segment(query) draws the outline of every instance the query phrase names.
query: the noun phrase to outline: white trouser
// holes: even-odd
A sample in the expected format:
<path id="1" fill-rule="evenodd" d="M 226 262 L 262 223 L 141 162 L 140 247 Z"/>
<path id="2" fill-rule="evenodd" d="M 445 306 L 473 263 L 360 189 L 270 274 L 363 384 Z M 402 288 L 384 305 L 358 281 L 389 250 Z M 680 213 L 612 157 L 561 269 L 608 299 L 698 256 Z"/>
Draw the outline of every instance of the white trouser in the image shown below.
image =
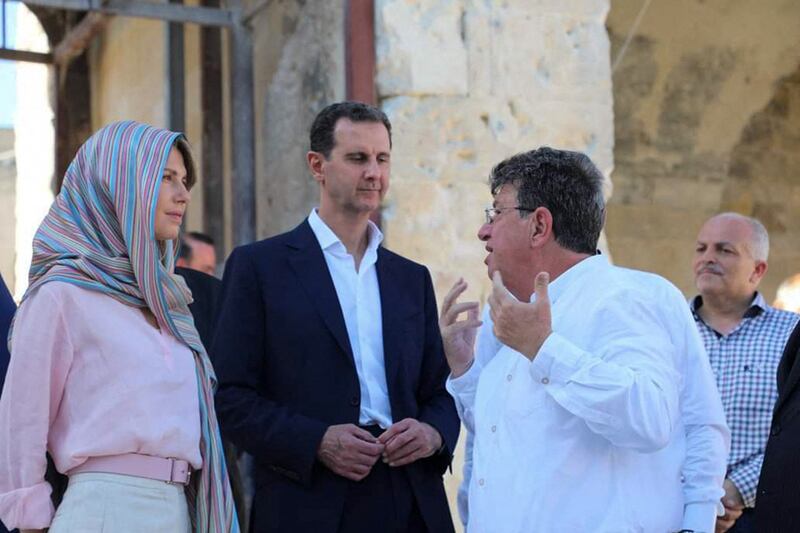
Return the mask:
<path id="1" fill-rule="evenodd" d="M 145 478 L 109 473 L 81 473 L 70 476 L 68 487 L 50 528 L 50 533 L 143 533 L 190 533 L 191 527 L 183 486 Z"/>

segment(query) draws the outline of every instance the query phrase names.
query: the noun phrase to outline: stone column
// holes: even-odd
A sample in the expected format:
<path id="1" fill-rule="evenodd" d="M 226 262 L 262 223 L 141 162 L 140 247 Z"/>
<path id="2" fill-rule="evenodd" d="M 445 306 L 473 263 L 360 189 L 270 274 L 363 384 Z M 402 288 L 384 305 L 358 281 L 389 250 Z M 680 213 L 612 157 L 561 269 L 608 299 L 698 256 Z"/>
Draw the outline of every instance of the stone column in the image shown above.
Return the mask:
<path id="1" fill-rule="evenodd" d="M 492 166 L 509 155 L 544 145 L 582 151 L 590 156 L 607 177 L 613 168 L 613 118 L 608 36 L 605 27 L 609 0 L 510 0 L 503 3 L 478 0 L 376 0 L 377 85 L 381 104 L 394 123 L 394 140 L 392 185 L 382 217 L 389 247 L 429 266 L 440 300 L 459 275 L 471 282 L 470 297 L 484 299 L 489 285 L 483 261 L 486 252 L 475 236 L 483 218 L 483 208 L 492 203 L 486 179 Z M 453 497 L 462 469 L 459 460 L 448 488 Z M 608 180 L 605 195 L 610 196 L 611 186 Z"/>

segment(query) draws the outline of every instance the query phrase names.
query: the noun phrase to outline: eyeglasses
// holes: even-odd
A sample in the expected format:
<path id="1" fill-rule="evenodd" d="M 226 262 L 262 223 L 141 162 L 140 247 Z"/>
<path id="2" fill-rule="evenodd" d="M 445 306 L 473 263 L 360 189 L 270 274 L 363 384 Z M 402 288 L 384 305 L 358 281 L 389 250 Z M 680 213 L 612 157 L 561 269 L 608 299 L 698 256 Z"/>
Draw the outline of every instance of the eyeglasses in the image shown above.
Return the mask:
<path id="1" fill-rule="evenodd" d="M 518 206 L 512 206 L 510 207 L 502 207 L 498 208 L 494 207 L 487 208 L 484 210 L 485 214 L 485 224 L 492 224 L 497 216 L 503 211 L 510 210 L 516 210 L 526 212 L 531 212 L 535 210 Z"/>

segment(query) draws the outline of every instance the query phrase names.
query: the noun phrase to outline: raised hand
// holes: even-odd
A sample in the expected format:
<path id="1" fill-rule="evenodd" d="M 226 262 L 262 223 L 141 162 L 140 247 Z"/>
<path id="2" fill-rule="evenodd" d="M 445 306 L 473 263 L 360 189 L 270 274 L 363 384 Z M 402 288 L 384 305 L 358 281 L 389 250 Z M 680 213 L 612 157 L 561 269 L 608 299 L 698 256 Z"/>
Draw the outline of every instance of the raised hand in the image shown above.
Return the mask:
<path id="1" fill-rule="evenodd" d="M 461 277 L 453 286 L 445 297 L 441 309 L 439 323 L 446 358 L 451 370 L 453 377 L 459 377 L 471 366 L 474 356 L 474 346 L 478 328 L 482 323 L 478 318 L 479 303 L 475 301 L 458 303 L 458 298 L 469 286 Z M 465 320 L 458 320 L 458 316 L 466 311 L 467 315 Z"/>
<path id="2" fill-rule="evenodd" d="M 384 450 L 384 445 L 377 440 L 372 434 L 353 424 L 331 425 L 324 434 L 317 453 L 319 460 L 332 471 L 341 476 L 354 481 L 359 481 L 366 477 Z"/>
<path id="3" fill-rule="evenodd" d="M 490 315 L 493 321 L 495 336 L 504 344 L 512 348 L 531 360 L 535 358 L 542 345 L 552 331 L 551 309 L 548 294 L 549 273 L 543 272 L 538 273 L 535 280 L 535 290 L 536 298 L 533 303 L 524 303 L 515 299 L 504 286 L 500 272 L 496 271 L 493 276 L 493 289 L 488 301 L 490 308 Z"/>

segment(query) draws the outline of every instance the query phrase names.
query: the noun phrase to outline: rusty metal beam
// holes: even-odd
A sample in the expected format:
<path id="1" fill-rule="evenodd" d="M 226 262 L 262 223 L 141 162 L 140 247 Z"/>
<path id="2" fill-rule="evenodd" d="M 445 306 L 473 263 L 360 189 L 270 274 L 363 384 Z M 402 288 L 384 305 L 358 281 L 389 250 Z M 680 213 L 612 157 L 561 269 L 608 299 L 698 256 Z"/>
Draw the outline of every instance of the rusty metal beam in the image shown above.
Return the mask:
<path id="1" fill-rule="evenodd" d="M 53 54 L 27 51 L 4 48 L 0 48 L 0 59 L 48 64 L 53 63 Z"/>
<path id="2" fill-rule="evenodd" d="M 66 66 L 71 61 L 83 53 L 91 43 L 95 36 L 101 32 L 105 27 L 107 22 L 108 16 L 98 12 L 88 12 L 81 21 L 68 32 L 57 46 L 53 50 L 53 59 L 55 63 L 61 66 Z"/>
<path id="3" fill-rule="evenodd" d="M 175 4 L 156 3 L 142 0 L 133 1 L 127 0 L 22 0 L 27 5 L 69 10 L 90 11 L 96 11 L 104 14 L 158 19 L 166 21 L 192 23 L 203 25 L 230 27 L 239 22 L 239 14 L 227 9 L 179 5 Z"/>

